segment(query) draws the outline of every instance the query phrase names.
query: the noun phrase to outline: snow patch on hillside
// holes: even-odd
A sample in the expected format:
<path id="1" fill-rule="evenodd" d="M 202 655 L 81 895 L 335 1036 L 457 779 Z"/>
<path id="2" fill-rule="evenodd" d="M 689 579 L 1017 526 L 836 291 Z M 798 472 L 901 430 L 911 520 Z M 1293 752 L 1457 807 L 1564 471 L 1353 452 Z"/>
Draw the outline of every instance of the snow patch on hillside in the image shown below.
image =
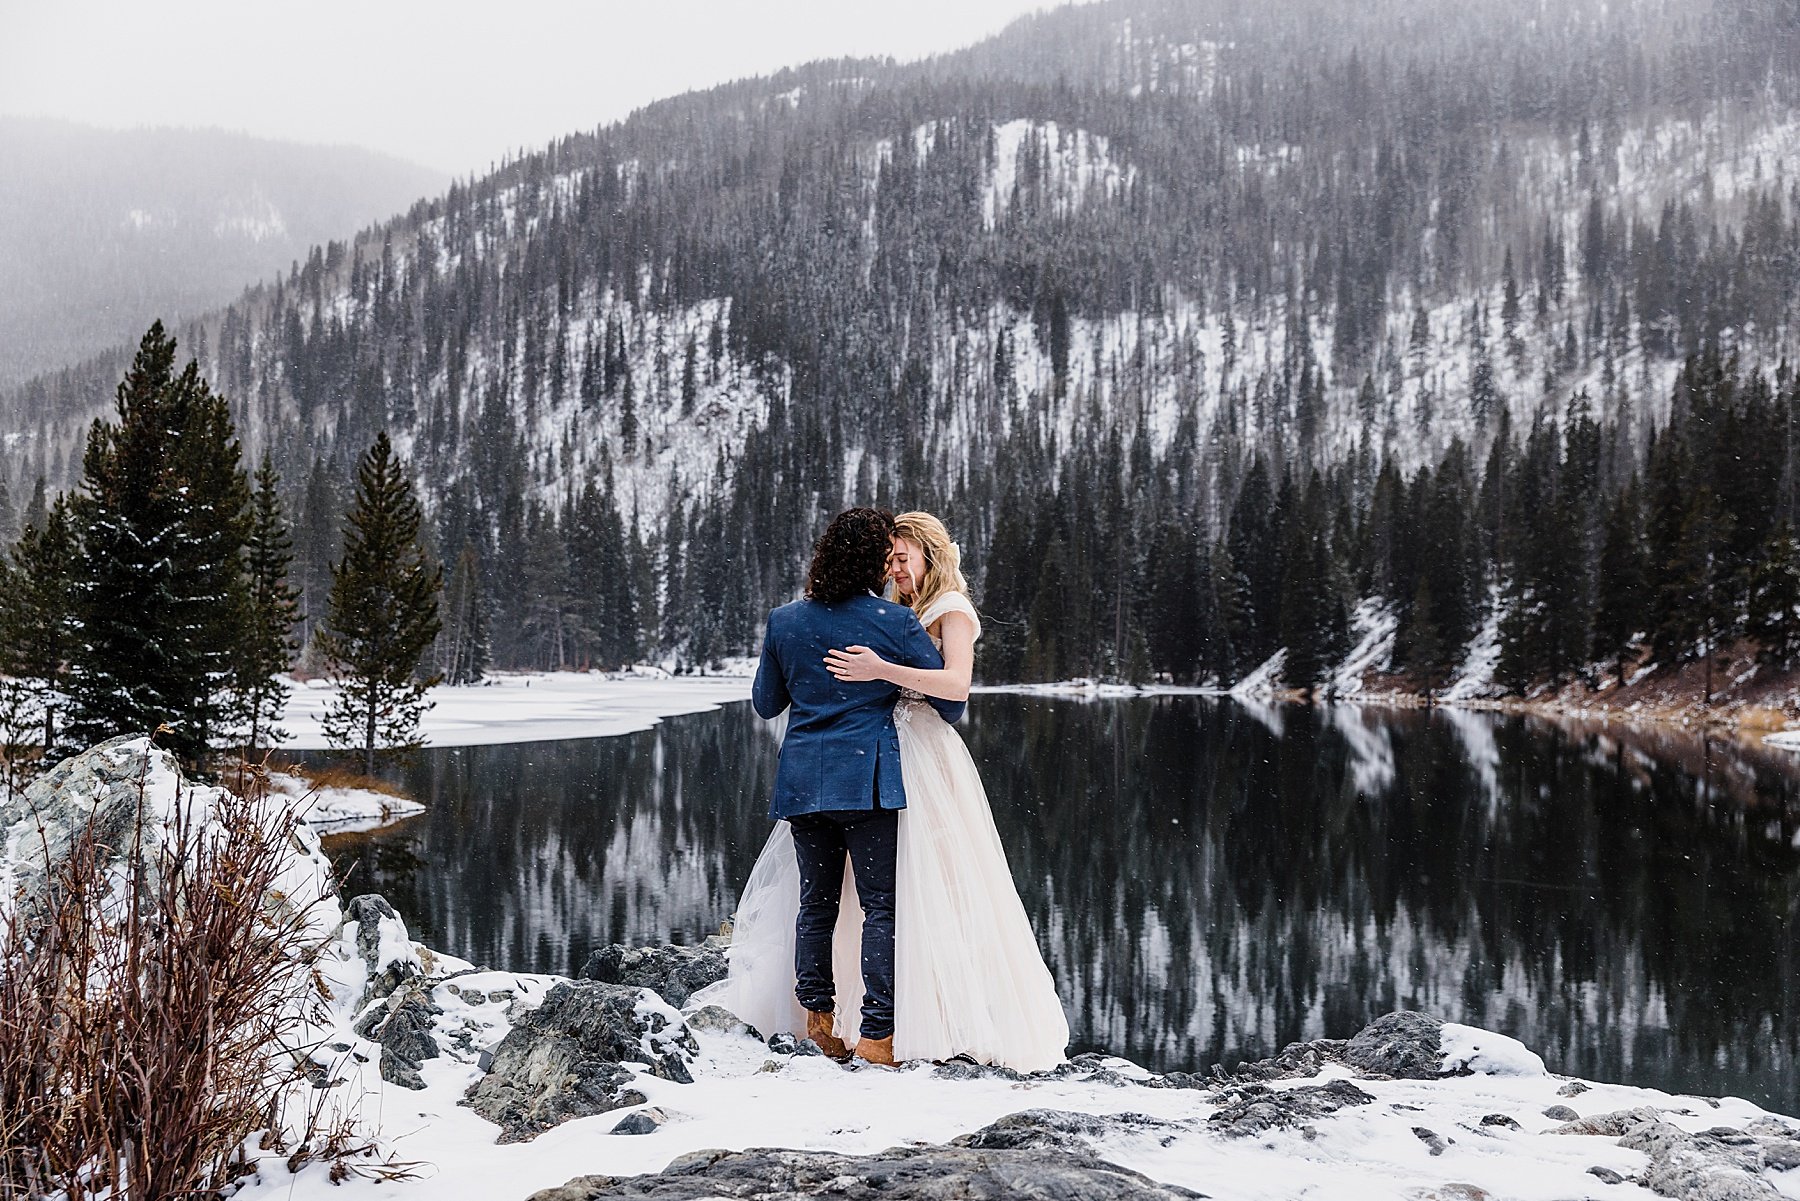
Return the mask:
<path id="1" fill-rule="evenodd" d="M 1491 696 L 1495 690 L 1495 676 L 1501 649 L 1499 628 L 1502 616 L 1502 605 L 1497 588 L 1491 590 L 1482 625 L 1468 647 L 1464 661 L 1439 697 L 1448 701 L 1463 701 Z"/>
<path id="2" fill-rule="evenodd" d="M 1236 700 L 1254 700 L 1271 698 L 1280 686 L 1287 656 L 1286 647 L 1277 651 L 1229 690 L 1229 695 Z"/>
<path id="3" fill-rule="evenodd" d="M 1351 697 L 1363 691 L 1365 674 L 1372 671 L 1385 672 L 1390 668 L 1399 616 L 1379 597 L 1369 597 L 1359 602 L 1350 619 L 1351 636 L 1355 641 L 1350 651 L 1329 677 L 1329 689 L 1340 696 Z"/>
<path id="4" fill-rule="evenodd" d="M 1043 187 L 1050 193 L 1053 212 L 1065 217 L 1091 199 L 1117 200 L 1135 177 L 1135 168 L 1115 162 L 1109 150 L 1109 139 L 1083 130 L 1060 127 L 1057 122 L 1016 119 L 994 127 L 994 157 L 982 197 L 983 225 L 991 230 L 1011 206 L 1022 181 L 1020 175 L 1021 158 L 1028 150 L 1039 171 L 1039 179 L 1022 182 Z"/>

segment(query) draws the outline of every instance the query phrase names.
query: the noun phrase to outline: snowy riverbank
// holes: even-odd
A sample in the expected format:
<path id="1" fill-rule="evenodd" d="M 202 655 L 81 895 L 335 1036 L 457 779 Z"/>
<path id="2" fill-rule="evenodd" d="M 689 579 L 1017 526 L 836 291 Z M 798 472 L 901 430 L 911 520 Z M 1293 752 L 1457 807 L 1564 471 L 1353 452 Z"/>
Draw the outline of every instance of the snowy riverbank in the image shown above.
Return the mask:
<path id="1" fill-rule="evenodd" d="M 908 1164 L 934 1177 L 961 1171 L 1012 1187 L 953 1193 L 973 1197 L 1020 1195 L 1057 1178 L 1083 1196 L 1259 1198 L 1448 1199 L 1649 1196 L 1636 1182 L 1672 1197 L 1800 1197 L 1800 1125 L 1740 1100 L 1698 1098 L 1558 1077 L 1515 1040 L 1469 1027 L 1390 1018 L 1350 1043 L 1309 1043 L 1230 1079 L 1154 1075 L 1123 1060 L 1088 1055 L 1056 1072 L 1026 1078 L 965 1065 L 846 1068 L 778 1041 L 774 1050 L 714 1008 L 681 1013 L 653 993 L 619 986 L 500 971 L 477 971 L 408 943 L 399 917 L 364 907 L 378 927 L 360 935 L 352 922 L 332 947 L 335 1029 L 320 1032 L 332 1106 L 357 1123 L 365 1151 L 346 1160 L 348 1178 L 324 1162 L 292 1164 L 286 1152 L 261 1156 L 245 1198 L 488 1201 L 550 1191 L 560 1201 L 609 1196 L 940 1196 L 894 1185 Z M 625 1063 L 583 1061 L 583 1047 L 623 1012 Z M 365 981 L 384 975 L 407 981 L 392 996 L 357 1007 Z M 571 1029 L 570 1013 L 603 1014 L 608 1003 L 614 1015 Z M 558 1008 L 557 1017 L 527 1031 L 539 1006 Z M 881 1190 L 856 1182 L 864 1172 L 889 1180 Z M 727 1152 L 786 1147 L 776 1158 Z M 672 1177 L 623 1182 L 669 1169 Z"/>
<path id="2" fill-rule="evenodd" d="M 595 672 L 496 674 L 480 685 L 436 687 L 429 693 L 434 706 L 424 716 L 421 728 L 428 746 L 468 746 L 610 736 L 650 729 L 663 718 L 713 710 L 726 703 L 749 699 L 750 676 L 617 675 Z M 280 723 L 294 736 L 282 744 L 282 750 L 311 750 L 327 748 L 320 722 L 337 689 L 327 680 L 293 682 L 289 702 Z"/>
<path id="3" fill-rule="evenodd" d="M 1089 1054 L 1032 1077 L 959 1063 L 887 1069 L 839 1066 L 780 1036 L 766 1043 L 696 992 L 724 970 L 721 946 L 602 951 L 577 981 L 468 963 L 411 941 L 402 916 L 378 896 L 330 897 L 329 866 L 304 828 L 292 840 L 282 895 L 310 898 L 304 1026 L 287 1034 L 302 1072 L 287 1085 L 278 1128 L 244 1144 L 253 1169 L 234 1196 L 285 1201 L 478 1201 L 636 1196 L 690 1198 L 730 1196 L 887 1198 L 1044 1196 L 1145 1198 L 1554 1199 L 1658 1195 L 1708 1201 L 1800 1195 L 1800 1124 L 1739 1099 L 1709 1099 L 1558 1076 L 1511 1037 L 1418 1015 L 1387 1015 L 1346 1041 L 1319 1040 L 1223 1075 L 1156 1074 L 1120 1059 Z M 94 819 L 93 783 L 158 780 L 159 805 L 207 802 L 209 790 L 176 787 L 172 759 L 138 741 L 92 751 L 45 783 L 58 794 L 0 824 L 0 878 L 30 879 L 34 848 L 66 847 L 75 824 Z M 27 837 L 45 820 L 62 832 Z"/>

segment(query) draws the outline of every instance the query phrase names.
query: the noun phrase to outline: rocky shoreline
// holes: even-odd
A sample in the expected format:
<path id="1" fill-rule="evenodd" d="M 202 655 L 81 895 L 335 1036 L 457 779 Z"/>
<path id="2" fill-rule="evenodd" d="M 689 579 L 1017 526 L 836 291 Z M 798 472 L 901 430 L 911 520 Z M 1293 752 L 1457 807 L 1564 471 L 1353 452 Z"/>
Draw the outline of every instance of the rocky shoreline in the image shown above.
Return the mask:
<path id="1" fill-rule="evenodd" d="M 286 1046 L 296 1069 L 278 1088 L 278 1121 L 258 1140 L 240 1198 L 396 1197 L 418 1179 L 421 1198 L 585 1201 L 589 1198 L 1095 1198 L 1290 1197 L 1460 1199 L 1651 1195 L 1707 1201 L 1800 1197 L 1800 1123 L 1733 1098 L 1697 1098 L 1555 1076 L 1532 1051 L 1506 1036 L 1407 1011 L 1385 1014 L 1348 1038 L 1296 1042 L 1268 1059 L 1202 1073 L 1152 1072 L 1115 1056 L 1078 1054 L 1052 1071 L 1028 1074 L 959 1060 L 888 1068 L 830 1062 L 811 1044 L 780 1033 L 766 1039 L 700 993 L 725 975 L 727 944 L 597 948 L 577 979 L 486 969 L 412 942 L 402 916 L 382 897 L 369 893 L 342 904 L 320 895 L 333 918 L 314 924 L 307 1017 Z M 0 815 L 8 878 L 28 893 L 76 830 L 139 808 L 134 781 L 159 779 L 159 812 L 208 792 L 181 784 L 164 752 L 121 739 L 72 759 Z M 302 823 L 295 831 L 295 867 L 330 882 L 317 842 Z"/>

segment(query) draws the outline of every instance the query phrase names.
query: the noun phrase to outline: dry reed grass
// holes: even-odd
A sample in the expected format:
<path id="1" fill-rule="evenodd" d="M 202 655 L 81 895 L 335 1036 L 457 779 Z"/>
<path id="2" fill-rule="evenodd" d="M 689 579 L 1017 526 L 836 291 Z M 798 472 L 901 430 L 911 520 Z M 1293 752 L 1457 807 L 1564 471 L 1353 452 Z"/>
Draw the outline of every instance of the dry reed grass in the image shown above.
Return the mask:
<path id="1" fill-rule="evenodd" d="M 404 800 L 410 799 L 395 785 L 388 781 L 362 773 L 347 764 L 332 764 L 324 766 L 282 765 L 278 770 L 305 780 L 314 790 L 337 789 L 370 791 Z"/>
<path id="2" fill-rule="evenodd" d="M 44 897 L 20 898 L 0 915 L 0 1196 L 126 1197 L 154 1201 L 216 1194 L 246 1170 L 245 1142 L 270 1123 L 272 1094 L 293 1071 L 289 1057 L 275 1058 L 295 1019 L 292 999 L 309 974 L 303 912 L 269 905 L 288 858 L 292 813 L 271 810 L 267 791 L 240 772 L 246 795 L 222 794 L 207 825 L 179 802 L 161 847 L 145 845 L 145 780 L 137 781 L 137 819 L 124 847 L 102 847 L 89 829 L 52 873 Z"/>
<path id="3" fill-rule="evenodd" d="M 1782 709 L 1766 706 L 1747 706 L 1736 715 L 1736 724 L 1741 730 L 1767 733 L 1786 729 L 1791 719 L 1789 714 Z"/>

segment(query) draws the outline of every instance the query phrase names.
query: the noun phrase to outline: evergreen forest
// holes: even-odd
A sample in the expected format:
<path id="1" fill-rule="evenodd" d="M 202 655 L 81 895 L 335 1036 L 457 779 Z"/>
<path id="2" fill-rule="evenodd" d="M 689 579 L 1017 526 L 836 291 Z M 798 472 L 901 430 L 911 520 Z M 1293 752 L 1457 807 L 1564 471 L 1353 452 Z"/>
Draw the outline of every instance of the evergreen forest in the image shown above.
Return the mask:
<path id="1" fill-rule="evenodd" d="M 986 629 L 976 673 L 990 681 L 1099 677 L 1233 683 L 1283 649 L 1289 685 L 1328 687 L 1344 654 L 1376 623 L 1393 626 L 1392 668 L 1422 691 L 1446 687 L 1482 645 L 1507 689 L 1704 660 L 1741 639 L 1784 666 L 1799 652 L 1800 383 L 1790 365 L 1800 297 L 1800 17 L 1762 0 L 1506 0 L 1449 12 L 1411 0 L 1279 0 L 1250 12 L 1215 0 L 1113 0 L 1024 19 L 985 44 L 922 62 L 828 61 L 667 100 L 454 185 L 393 221 L 314 248 L 280 278 L 172 331 L 291 515 L 297 661 L 314 670 L 359 461 L 382 435 L 414 475 L 425 551 L 444 582 L 440 625 L 420 672 L 464 682 L 491 668 L 694 667 L 753 652 L 765 609 L 797 595 L 811 538 L 850 503 L 936 510 L 962 543 Z M 0 533 L 27 557 L 79 481 L 90 432 L 131 359 L 128 346 L 0 394 Z"/>

